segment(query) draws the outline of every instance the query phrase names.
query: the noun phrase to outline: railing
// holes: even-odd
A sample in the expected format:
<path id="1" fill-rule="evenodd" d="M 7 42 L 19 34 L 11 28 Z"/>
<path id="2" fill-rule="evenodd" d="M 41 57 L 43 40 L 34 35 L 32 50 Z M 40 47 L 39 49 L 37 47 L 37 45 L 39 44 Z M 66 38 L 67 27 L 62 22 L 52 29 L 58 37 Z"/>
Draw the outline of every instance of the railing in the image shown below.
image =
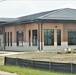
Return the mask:
<path id="1" fill-rule="evenodd" d="M 39 61 L 29 60 L 16 58 L 11 58 L 5 57 L 4 64 L 7 65 L 16 65 L 25 67 L 29 67 L 43 69 L 53 71 L 65 72 L 72 73 L 76 73 L 76 64 L 70 63 L 65 63 L 53 62 Z"/>

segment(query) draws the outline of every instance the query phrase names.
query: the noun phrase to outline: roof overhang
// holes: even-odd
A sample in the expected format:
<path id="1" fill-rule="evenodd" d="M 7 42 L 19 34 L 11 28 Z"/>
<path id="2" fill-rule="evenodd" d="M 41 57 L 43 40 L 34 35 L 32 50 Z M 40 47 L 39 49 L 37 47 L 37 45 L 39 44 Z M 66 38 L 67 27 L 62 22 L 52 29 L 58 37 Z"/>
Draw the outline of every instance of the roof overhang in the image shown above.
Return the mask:
<path id="1" fill-rule="evenodd" d="M 34 19 L 36 20 L 31 20 L 18 22 L 12 22 L 0 24 L 0 26 L 5 27 L 6 26 L 19 25 L 23 24 L 36 23 L 40 23 L 38 22 L 43 23 L 41 22 L 46 23 L 67 23 L 65 22 L 70 23 L 71 22 L 72 23 L 76 23 L 76 20 L 57 20 L 53 19 L 55 20 L 49 19 Z"/>

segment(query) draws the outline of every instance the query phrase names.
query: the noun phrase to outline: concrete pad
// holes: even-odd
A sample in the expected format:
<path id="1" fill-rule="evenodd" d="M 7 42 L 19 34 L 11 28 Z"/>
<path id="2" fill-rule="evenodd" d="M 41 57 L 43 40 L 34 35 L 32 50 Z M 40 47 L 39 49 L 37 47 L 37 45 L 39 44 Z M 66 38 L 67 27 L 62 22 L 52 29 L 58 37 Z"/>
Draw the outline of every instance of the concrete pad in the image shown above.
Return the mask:
<path id="1" fill-rule="evenodd" d="M 11 55 L 20 54 L 27 53 L 25 52 L 2 52 L 2 54 L 0 54 L 0 56 L 7 56 Z"/>
<path id="2" fill-rule="evenodd" d="M 3 72 L 5 71 L 0 71 L 0 75 L 19 75 L 15 73 Z"/>

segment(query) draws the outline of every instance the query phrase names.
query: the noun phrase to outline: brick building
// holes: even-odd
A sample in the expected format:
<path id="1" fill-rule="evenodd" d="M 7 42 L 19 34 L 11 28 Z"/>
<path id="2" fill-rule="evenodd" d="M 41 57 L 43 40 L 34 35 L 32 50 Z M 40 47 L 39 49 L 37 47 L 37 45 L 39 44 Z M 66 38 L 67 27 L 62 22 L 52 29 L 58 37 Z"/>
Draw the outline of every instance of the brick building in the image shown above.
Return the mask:
<path id="1" fill-rule="evenodd" d="M 8 50 L 25 51 L 61 51 L 68 47 L 73 48 L 71 49 L 75 49 L 76 47 L 76 9 L 64 8 L 66 9 L 60 9 L 49 11 L 38 13 L 30 15 L 17 18 L 13 19 L 12 21 L 8 21 L 4 23 L 1 23 L 0 26 L 3 31 L 3 49 Z"/>

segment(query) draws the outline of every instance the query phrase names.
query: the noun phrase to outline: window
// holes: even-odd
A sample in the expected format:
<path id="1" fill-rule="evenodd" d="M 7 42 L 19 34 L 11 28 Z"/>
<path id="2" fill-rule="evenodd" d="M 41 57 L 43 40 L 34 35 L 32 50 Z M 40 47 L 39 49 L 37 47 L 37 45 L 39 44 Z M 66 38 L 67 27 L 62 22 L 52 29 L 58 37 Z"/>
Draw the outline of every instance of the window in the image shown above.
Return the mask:
<path id="1" fill-rule="evenodd" d="M 23 31 L 17 31 L 17 46 L 23 46 L 23 38 L 24 34 L 23 36 Z"/>
<path id="2" fill-rule="evenodd" d="M 10 32 L 10 46 L 12 46 L 12 32 Z"/>
<path id="3" fill-rule="evenodd" d="M 76 30 L 68 30 L 68 45 L 76 45 Z"/>
<path id="4" fill-rule="evenodd" d="M 8 33 L 8 47 L 9 45 L 9 31 Z"/>
<path id="5" fill-rule="evenodd" d="M 61 45 L 61 30 L 59 29 L 57 29 L 57 45 Z"/>
<path id="6" fill-rule="evenodd" d="M 29 30 L 29 46 L 31 46 L 31 30 Z"/>
<path id="7" fill-rule="evenodd" d="M 0 47 L 1 45 L 1 38 L 0 40 Z"/>
<path id="8" fill-rule="evenodd" d="M 4 39 L 5 43 L 5 45 L 6 47 L 8 43 L 8 46 L 12 46 L 12 32 L 5 32 L 5 38 L 4 36 L 5 40 Z"/>
<path id="9" fill-rule="evenodd" d="M 33 30 L 32 33 L 32 42 L 33 46 L 37 46 L 37 30 Z"/>
<path id="10" fill-rule="evenodd" d="M 5 38 L 4 36 L 5 40 L 5 46 L 7 46 L 7 41 L 6 43 L 7 38 L 6 37 L 6 31 L 5 34 Z"/>
<path id="11" fill-rule="evenodd" d="M 44 30 L 44 45 L 54 45 L 54 30 L 52 29 L 48 29 Z"/>

